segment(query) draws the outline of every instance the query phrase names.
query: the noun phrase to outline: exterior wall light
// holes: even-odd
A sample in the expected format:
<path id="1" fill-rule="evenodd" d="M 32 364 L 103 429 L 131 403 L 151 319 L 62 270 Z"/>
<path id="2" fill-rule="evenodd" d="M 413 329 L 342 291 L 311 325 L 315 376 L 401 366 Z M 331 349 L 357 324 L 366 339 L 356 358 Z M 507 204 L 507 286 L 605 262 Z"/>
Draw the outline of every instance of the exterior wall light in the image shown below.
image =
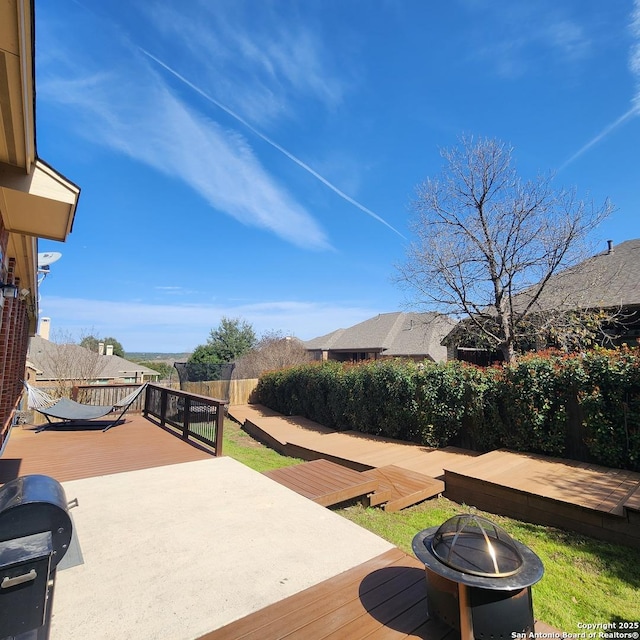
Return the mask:
<path id="1" fill-rule="evenodd" d="M 7 298 L 14 299 L 18 297 L 19 290 L 18 286 L 14 284 L 4 283 L 0 283 L 0 289 L 3 298 Z"/>

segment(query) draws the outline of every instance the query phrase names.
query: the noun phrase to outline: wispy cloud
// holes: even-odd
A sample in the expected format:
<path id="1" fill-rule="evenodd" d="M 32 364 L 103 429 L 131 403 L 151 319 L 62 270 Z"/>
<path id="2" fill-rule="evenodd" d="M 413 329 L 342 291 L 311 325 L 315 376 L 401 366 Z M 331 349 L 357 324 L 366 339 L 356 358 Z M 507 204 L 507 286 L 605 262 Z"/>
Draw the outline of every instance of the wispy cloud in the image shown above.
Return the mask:
<path id="1" fill-rule="evenodd" d="M 197 304 L 192 305 L 168 304 L 150 304 L 138 302 L 122 302 L 50 296 L 43 296 L 41 303 L 42 315 L 54 318 L 54 328 L 78 337 L 90 327 L 96 334 L 116 336 L 126 350 L 133 351 L 151 350 L 173 352 L 188 351 L 205 342 L 211 329 L 217 326 L 222 317 L 241 317 L 252 325 L 258 334 L 276 329 L 303 339 L 308 339 L 325 334 L 338 328 L 350 326 L 375 315 L 380 310 L 348 303 L 301 301 L 268 301 L 259 303 Z"/>
<path id="2" fill-rule="evenodd" d="M 203 89 L 224 98 L 225 103 L 251 121 L 263 124 L 283 115 L 296 117 L 291 104 L 305 97 L 333 108 L 341 102 L 348 83 L 343 79 L 344 67 L 338 72 L 337 57 L 308 22 L 296 18 L 296 11 L 266 2 L 204 2 L 180 3 L 165 0 L 149 5 L 147 18 L 154 29 L 173 48 L 187 52 L 187 56 L 178 56 L 172 64 L 178 72 L 185 73 L 184 61 L 188 61 L 188 70 L 195 72 Z"/>
<path id="3" fill-rule="evenodd" d="M 171 66 L 131 40 L 125 29 L 111 19 L 86 9 L 111 26 L 115 38 L 127 51 L 125 66 L 109 60 L 109 72 L 96 62 L 94 74 L 78 68 L 77 57 L 68 56 L 68 71 L 61 80 L 63 65 L 51 66 L 51 76 L 40 79 L 40 97 L 74 106 L 84 117 L 79 130 L 88 137 L 184 182 L 200 194 L 210 205 L 246 224 L 268 229 L 287 241 L 306 249 L 331 249 L 330 242 L 314 216 L 265 169 L 245 136 L 216 122 L 221 113 L 203 113 L 192 108 L 169 88 L 165 71 L 232 118 L 254 136 L 270 145 L 350 204 L 402 237 L 401 233 L 373 211 L 348 194 L 251 123 L 271 121 L 277 114 L 295 119 L 303 97 L 330 108 L 341 102 L 343 86 L 338 75 L 327 71 L 326 50 L 315 32 L 298 21 L 274 14 L 271 2 L 255 6 L 235 1 L 213 9 L 205 2 L 175 6 L 172 0 L 161 0 L 141 11 L 152 29 L 137 32 L 138 37 L 153 39 L 154 48 L 171 50 Z M 176 69 L 185 67 L 197 80 L 197 85 Z M 144 64 L 138 52 L 149 58 Z M 213 96 L 224 95 L 224 103 Z M 157 72 L 148 65 L 156 63 Z"/>
<path id="4" fill-rule="evenodd" d="M 506 78 L 518 78 L 540 67 L 540 58 L 551 58 L 555 63 L 574 64 L 585 59 L 591 54 L 592 46 L 591 39 L 581 24 L 563 11 L 561 7 L 535 3 L 509 3 L 488 0 L 479 2 L 467 3 L 467 8 L 474 13 L 482 14 L 483 18 L 474 34 L 477 44 L 473 51 L 473 55 L 490 62 L 498 74 Z"/>
<path id="5" fill-rule="evenodd" d="M 266 171 L 243 136 L 195 112 L 168 90 L 161 79 L 144 63 L 131 60 L 132 73 L 104 72 L 68 80 L 56 79 L 43 80 L 40 84 L 40 95 L 46 99 L 71 105 L 76 109 L 78 130 L 90 139 L 127 155 L 173 178 L 179 178 L 201 195 L 212 207 L 235 218 L 244 224 L 268 229 L 287 241 L 304 248 L 315 249 L 330 249 L 326 235 L 314 218 Z"/>
<path id="6" fill-rule="evenodd" d="M 141 49 L 143 53 L 153 60 L 170 73 L 203 97 L 231 116 L 247 128 L 254 134 L 284 155 L 318 180 L 343 199 L 384 225 L 393 231 L 401 237 L 404 237 L 401 233 L 380 216 L 341 190 L 319 173 L 272 139 L 254 127 L 247 121 L 227 107 L 203 91 L 203 90 L 153 55 L 145 50 Z"/>
<path id="7" fill-rule="evenodd" d="M 634 81 L 634 94 L 631 101 L 631 107 L 615 120 L 607 125 L 595 136 L 570 157 L 559 167 L 559 171 L 564 169 L 583 155 L 594 146 L 606 138 L 617 129 L 632 118 L 640 115 L 640 0 L 635 0 L 631 16 L 630 26 L 630 30 L 634 38 L 630 51 L 628 65 Z"/>

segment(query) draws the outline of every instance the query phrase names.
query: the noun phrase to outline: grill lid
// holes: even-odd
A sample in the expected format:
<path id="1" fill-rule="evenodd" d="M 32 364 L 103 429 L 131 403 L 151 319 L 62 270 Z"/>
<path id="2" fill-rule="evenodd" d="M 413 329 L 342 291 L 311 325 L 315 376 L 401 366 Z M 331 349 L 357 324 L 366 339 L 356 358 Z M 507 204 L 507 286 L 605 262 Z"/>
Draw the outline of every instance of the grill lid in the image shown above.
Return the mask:
<path id="1" fill-rule="evenodd" d="M 462 514 L 453 517 L 443 523 L 432 537 L 431 544 L 432 551 L 437 558 L 451 568 L 464 573 L 486 577 L 506 577 L 517 573 L 522 567 L 523 559 L 513 539 L 501 528 L 487 519 L 471 514 Z"/>

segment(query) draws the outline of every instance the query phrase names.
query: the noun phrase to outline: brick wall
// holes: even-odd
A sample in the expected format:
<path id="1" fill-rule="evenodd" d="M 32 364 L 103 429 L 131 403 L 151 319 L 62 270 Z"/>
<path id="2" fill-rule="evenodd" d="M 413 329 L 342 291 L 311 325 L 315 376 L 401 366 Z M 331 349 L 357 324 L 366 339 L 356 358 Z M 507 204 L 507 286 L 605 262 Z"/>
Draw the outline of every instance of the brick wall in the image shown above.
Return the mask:
<path id="1" fill-rule="evenodd" d="M 16 406 L 21 395 L 28 345 L 28 313 L 26 303 L 19 298 L 13 299 L 3 299 L 0 294 L 0 369 L 0 449 L 4 443 L 8 433 Z M 19 279 L 15 278 L 14 270 L 15 266 L 14 260 L 6 256 L 8 240 L 8 235 L 4 229 L 0 219 L 0 254 L 2 258 L 0 262 L 0 279 L 5 283 L 13 283 L 19 286 Z"/>

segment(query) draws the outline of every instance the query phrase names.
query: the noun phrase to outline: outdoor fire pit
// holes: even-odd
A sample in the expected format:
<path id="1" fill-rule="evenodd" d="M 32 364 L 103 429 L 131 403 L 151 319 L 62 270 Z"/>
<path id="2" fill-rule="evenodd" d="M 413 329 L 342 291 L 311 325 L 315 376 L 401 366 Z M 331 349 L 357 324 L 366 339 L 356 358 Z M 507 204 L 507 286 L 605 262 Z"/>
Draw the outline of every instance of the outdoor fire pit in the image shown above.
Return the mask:
<path id="1" fill-rule="evenodd" d="M 421 531 L 413 539 L 413 552 L 424 563 L 426 571 L 428 608 L 430 615 L 435 616 L 460 632 L 461 640 L 511 638 L 513 633 L 534 633 L 534 623 L 531 586 L 541 579 L 544 571 L 542 562 L 532 550 L 510 537 L 503 529 L 484 518 L 470 514 L 462 514 L 445 521 L 442 525 Z"/>

